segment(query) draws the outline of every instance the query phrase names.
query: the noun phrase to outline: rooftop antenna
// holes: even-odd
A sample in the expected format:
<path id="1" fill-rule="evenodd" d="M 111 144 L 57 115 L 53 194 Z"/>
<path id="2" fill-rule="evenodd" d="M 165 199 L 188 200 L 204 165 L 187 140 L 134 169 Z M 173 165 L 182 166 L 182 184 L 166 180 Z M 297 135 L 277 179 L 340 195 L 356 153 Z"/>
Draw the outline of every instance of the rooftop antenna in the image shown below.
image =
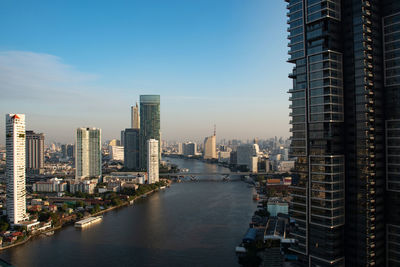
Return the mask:
<path id="1" fill-rule="evenodd" d="M 216 125 L 214 123 L 214 136 L 216 136 Z"/>

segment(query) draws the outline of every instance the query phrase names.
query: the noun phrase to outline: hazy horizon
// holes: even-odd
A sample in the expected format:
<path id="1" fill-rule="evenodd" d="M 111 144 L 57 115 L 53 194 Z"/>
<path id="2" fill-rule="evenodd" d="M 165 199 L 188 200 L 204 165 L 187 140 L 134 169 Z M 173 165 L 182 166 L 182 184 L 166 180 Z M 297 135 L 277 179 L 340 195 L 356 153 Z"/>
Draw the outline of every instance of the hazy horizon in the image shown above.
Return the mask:
<path id="1" fill-rule="evenodd" d="M 167 3 L 154 2 L 124 1 L 110 5 L 108 1 L 97 1 L 95 5 L 79 1 L 57 2 L 4 1 L 0 3 L 1 40 L 0 45 L 0 89 L 1 95 L 0 144 L 4 144 L 5 134 L 5 113 L 26 113 L 26 129 L 45 133 L 47 142 L 73 143 L 75 129 L 79 127 L 96 127 L 102 129 L 102 140 L 119 139 L 121 130 L 130 127 L 130 106 L 135 104 L 141 94 L 159 94 L 161 98 L 161 128 L 163 140 L 200 141 L 213 133 L 213 128 L 216 123 L 218 139 L 267 139 L 274 136 L 289 137 L 289 104 L 287 91 L 292 85 L 287 76 L 292 66 L 287 62 L 286 2 L 282 1 L 275 2 L 230 0 L 191 2 L 180 0 L 172 0 Z"/>

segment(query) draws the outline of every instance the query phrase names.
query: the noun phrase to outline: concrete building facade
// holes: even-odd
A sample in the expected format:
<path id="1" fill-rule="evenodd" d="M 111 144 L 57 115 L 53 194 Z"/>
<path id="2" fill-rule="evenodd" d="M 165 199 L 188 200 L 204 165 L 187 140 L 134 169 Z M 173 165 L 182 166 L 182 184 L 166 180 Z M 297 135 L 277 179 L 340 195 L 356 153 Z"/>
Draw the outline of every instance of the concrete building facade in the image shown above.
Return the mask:
<path id="1" fill-rule="evenodd" d="M 25 114 L 7 114 L 6 117 L 6 185 L 7 191 L 6 195 L 7 215 L 8 219 L 13 225 L 27 219 L 26 210 L 26 189 L 25 185 L 26 173 L 25 167 L 26 161 L 26 143 L 25 120 Z"/>

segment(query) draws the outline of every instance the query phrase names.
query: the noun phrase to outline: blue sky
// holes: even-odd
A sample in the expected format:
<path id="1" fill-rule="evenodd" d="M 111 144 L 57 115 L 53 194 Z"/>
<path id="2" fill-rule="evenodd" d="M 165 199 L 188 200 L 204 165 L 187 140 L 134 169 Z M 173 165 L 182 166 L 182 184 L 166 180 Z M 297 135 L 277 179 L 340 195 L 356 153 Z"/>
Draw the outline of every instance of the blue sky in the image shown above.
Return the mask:
<path id="1" fill-rule="evenodd" d="M 0 6 L 0 110 L 2 114 L 18 112 L 26 114 L 27 128 L 45 133 L 48 141 L 72 142 L 75 128 L 85 126 L 94 126 L 103 129 L 103 139 L 118 138 L 121 129 L 129 127 L 130 108 L 141 94 L 161 94 L 161 126 L 163 140 L 201 140 L 213 132 L 213 125 L 217 123 L 217 137 L 246 139 L 279 136 L 289 136 L 288 97 L 287 90 L 292 86 L 287 74 L 292 70 L 287 60 L 287 31 L 285 2 L 280 0 L 164 0 L 120 1 L 81 0 L 59 1 L 27 1 L 1 0 Z M 0 130 L 4 133 L 4 118 Z M 0 134 L 0 142 L 4 143 L 4 136 Z"/>

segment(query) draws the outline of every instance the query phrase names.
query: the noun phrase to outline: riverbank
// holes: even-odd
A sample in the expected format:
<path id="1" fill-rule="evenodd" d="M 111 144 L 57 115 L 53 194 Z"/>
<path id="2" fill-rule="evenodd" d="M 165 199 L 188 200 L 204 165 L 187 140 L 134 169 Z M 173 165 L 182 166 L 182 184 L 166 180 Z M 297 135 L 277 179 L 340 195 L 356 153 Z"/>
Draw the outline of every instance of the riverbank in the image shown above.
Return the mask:
<path id="1" fill-rule="evenodd" d="M 159 188 L 149 191 L 137 196 L 122 203 L 118 205 L 107 208 L 98 212 L 93 213 L 88 216 L 81 218 L 72 219 L 64 222 L 60 225 L 52 227 L 43 231 L 42 231 L 32 234 L 27 235 L 24 239 L 15 242 L 9 245 L 0 247 L 0 251 L 2 251 L 18 246 L 22 245 L 26 243 L 34 237 L 36 237 L 49 232 L 54 232 L 62 229 L 73 224 L 78 221 L 89 217 L 101 215 L 110 211 L 134 204 L 136 200 L 146 197 L 151 194 L 160 190 L 160 186 Z M 167 179 L 167 183 L 168 187 L 171 185 L 171 181 Z"/>

